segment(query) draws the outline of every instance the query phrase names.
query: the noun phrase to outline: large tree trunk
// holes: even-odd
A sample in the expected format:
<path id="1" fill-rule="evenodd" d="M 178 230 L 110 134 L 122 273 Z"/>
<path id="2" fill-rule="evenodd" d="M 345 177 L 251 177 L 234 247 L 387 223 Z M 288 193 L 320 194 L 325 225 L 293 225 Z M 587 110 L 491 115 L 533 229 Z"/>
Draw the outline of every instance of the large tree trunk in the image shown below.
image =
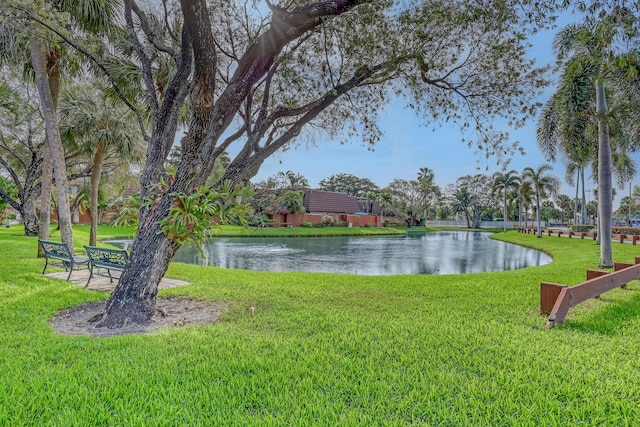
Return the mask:
<path id="1" fill-rule="evenodd" d="M 598 181 L 599 189 L 598 193 L 600 212 L 600 268 L 613 268 L 612 249 L 612 170 L 610 140 L 608 124 L 606 116 L 607 112 L 607 107 L 604 87 L 598 79 L 596 82 L 596 94 L 598 125 L 598 139 L 599 143 L 598 156 Z"/>
<path id="2" fill-rule="evenodd" d="M 97 241 L 97 234 L 98 218 L 99 214 L 98 209 L 98 200 L 99 186 L 103 162 L 103 146 L 101 142 L 98 142 L 95 153 L 90 184 L 90 223 L 91 221 L 90 230 L 90 235 L 89 246 L 95 246 Z"/>
<path id="3" fill-rule="evenodd" d="M 156 309 L 155 305 L 158 286 L 179 246 L 164 235 L 158 233 L 159 227 L 155 224 L 151 224 L 145 228 L 139 230 L 132 248 L 132 255 L 114 291 L 108 301 L 104 316 L 97 322 L 97 327 L 117 328 L 129 324 L 143 324 L 149 321 Z"/>
<path id="4" fill-rule="evenodd" d="M 34 196 L 30 196 L 23 200 L 21 213 L 24 224 L 25 232 L 25 236 L 39 236 L 39 223 L 36 211 L 36 200 Z"/>

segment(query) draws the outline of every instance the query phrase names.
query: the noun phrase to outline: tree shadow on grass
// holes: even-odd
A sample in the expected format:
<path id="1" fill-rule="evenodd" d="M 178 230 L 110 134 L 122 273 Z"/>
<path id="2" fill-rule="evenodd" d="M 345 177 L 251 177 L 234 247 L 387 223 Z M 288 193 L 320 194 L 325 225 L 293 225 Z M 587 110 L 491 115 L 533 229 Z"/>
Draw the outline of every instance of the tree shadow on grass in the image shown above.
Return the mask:
<path id="1" fill-rule="evenodd" d="M 565 327 L 576 331 L 592 333 L 597 333 L 605 335 L 615 335 L 625 330 L 632 323 L 637 322 L 640 318 L 640 289 L 620 290 L 618 294 L 609 296 L 605 294 L 600 301 L 587 311 L 582 313 L 575 319 L 565 321 Z M 621 297 L 621 293 L 630 294 Z"/>

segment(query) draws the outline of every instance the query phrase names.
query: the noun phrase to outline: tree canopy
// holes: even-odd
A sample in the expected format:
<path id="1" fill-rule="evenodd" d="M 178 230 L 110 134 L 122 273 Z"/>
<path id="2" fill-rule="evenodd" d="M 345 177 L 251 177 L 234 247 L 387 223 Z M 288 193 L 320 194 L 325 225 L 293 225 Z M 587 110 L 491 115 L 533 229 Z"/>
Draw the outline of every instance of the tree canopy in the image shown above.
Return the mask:
<path id="1" fill-rule="evenodd" d="M 180 244 L 160 229 L 176 200 L 189 195 L 206 182 L 218 157 L 235 145 L 237 153 L 222 179 L 232 182 L 245 181 L 255 174 L 266 157 L 307 137 L 310 142 L 318 132 L 342 139 L 357 134 L 365 144 L 374 144 L 380 135 L 375 118 L 391 97 L 402 97 L 428 125 L 452 120 L 474 136 L 464 142 L 490 155 L 505 156 L 517 148 L 504 129 L 493 128 L 494 119 L 500 119 L 510 128 L 521 126 L 536 110 L 535 97 L 546 83 L 545 70 L 527 58 L 527 35 L 549 22 L 556 4 L 526 0 L 505 2 L 346 0 L 267 3 L 267 8 L 255 1 L 181 1 L 179 7 L 145 10 L 134 0 L 125 0 L 122 19 L 112 21 L 112 47 L 98 48 L 83 42 L 84 33 L 72 39 L 59 30 L 55 35 L 82 52 L 113 82 L 125 81 L 116 91 L 137 114 L 147 143 L 147 156 L 141 178 L 140 224 L 130 259 L 98 325 L 112 327 L 148 320 L 155 310 L 156 286 Z M 181 120 L 188 124 L 181 145 L 182 155 L 173 176 L 167 177 L 165 166 Z M 125 88 L 137 86 L 145 90 L 144 108 L 139 108 Z M 148 129 L 141 117 L 147 112 L 152 117 Z M 166 187 L 156 186 L 164 180 Z"/>

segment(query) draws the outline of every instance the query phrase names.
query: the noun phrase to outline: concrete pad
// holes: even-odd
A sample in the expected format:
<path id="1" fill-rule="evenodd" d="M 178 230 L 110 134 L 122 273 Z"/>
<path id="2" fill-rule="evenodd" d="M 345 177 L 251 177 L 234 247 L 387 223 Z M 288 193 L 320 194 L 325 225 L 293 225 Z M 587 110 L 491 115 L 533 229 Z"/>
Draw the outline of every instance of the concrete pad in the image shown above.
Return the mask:
<path id="1" fill-rule="evenodd" d="M 96 276 L 94 272 L 94 276 L 91 280 L 87 289 L 91 290 L 109 292 L 113 291 L 117 283 L 117 276 L 111 284 L 109 277 Z M 71 283 L 84 287 L 89 277 L 89 270 L 74 270 L 69 281 Z M 189 282 L 181 280 L 163 277 L 160 282 L 159 289 L 167 289 L 190 284 Z M 69 271 L 62 271 L 60 272 L 49 273 L 45 276 L 65 280 L 66 280 Z"/>

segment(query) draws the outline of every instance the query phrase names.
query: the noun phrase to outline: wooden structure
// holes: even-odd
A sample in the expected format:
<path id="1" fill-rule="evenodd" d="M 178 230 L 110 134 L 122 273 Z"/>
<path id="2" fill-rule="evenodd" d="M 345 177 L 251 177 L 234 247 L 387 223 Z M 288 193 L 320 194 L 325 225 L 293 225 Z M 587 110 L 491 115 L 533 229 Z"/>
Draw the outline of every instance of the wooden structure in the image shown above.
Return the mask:
<path id="1" fill-rule="evenodd" d="M 625 288 L 627 283 L 633 280 L 640 279 L 640 257 L 635 257 L 635 264 L 619 263 L 614 263 L 614 272 L 595 270 L 587 270 L 587 281 L 574 286 L 545 282 L 541 283 L 540 294 L 541 314 L 549 315 L 546 327 L 551 329 L 554 324 L 559 324 L 563 322 L 570 308 L 589 299 L 594 298 L 607 291 L 618 287 Z"/>
<path id="2" fill-rule="evenodd" d="M 343 222 L 354 227 L 366 226 L 375 227 L 381 227 L 380 207 L 379 203 L 357 198 L 344 193 L 332 192 L 317 190 L 305 190 L 303 201 L 305 213 L 296 214 L 288 213 L 278 213 L 271 215 L 277 227 L 300 226 L 305 223 L 309 223 L 314 226 L 323 223 Z"/>
<path id="3" fill-rule="evenodd" d="M 542 234 L 550 237 L 554 235 L 559 237 L 566 236 L 570 238 L 575 237 L 579 237 L 582 239 L 589 237 L 596 241 L 597 237 L 597 232 L 578 232 L 556 229 L 542 229 Z M 640 235 L 626 234 L 612 234 L 612 238 L 622 244 L 628 241 L 632 243 L 635 247 L 640 240 Z M 537 232 L 536 228 L 528 227 L 519 227 L 518 230 L 521 233 L 532 234 L 536 234 Z"/>

